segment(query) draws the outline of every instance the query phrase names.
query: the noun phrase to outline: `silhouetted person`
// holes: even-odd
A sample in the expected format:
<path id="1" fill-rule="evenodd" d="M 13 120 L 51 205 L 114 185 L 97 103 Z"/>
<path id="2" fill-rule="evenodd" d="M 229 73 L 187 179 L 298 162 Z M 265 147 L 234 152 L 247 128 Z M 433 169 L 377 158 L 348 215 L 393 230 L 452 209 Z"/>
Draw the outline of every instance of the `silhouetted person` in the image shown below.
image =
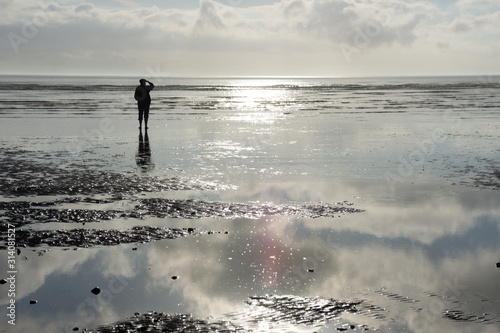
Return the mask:
<path id="1" fill-rule="evenodd" d="M 154 84 L 151 82 L 144 79 L 139 79 L 140 85 L 136 87 L 134 97 L 138 103 L 139 121 L 139 130 L 142 126 L 142 122 L 143 118 L 145 122 L 145 129 L 148 129 L 147 125 L 149 116 L 149 111 L 151 102 L 150 91 L 154 89 Z M 148 85 L 145 84 L 148 83 Z"/>
<path id="2" fill-rule="evenodd" d="M 139 144 L 138 151 L 136 155 L 136 163 L 139 168 L 144 172 L 150 171 L 155 167 L 151 160 L 151 152 L 148 133 L 146 129 L 144 138 L 143 136 L 142 129 L 139 134 Z"/>

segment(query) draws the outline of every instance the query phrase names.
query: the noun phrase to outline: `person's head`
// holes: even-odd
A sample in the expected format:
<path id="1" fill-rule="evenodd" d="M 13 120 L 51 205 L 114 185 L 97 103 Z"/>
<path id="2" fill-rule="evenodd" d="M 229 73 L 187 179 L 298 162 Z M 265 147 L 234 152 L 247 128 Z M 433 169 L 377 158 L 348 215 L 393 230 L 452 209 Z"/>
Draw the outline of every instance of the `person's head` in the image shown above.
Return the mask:
<path id="1" fill-rule="evenodd" d="M 140 84 L 140 85 L 144 86 L 146 84 L 146 80 L 145 79 L 141 79 L 139 80 Z"/>

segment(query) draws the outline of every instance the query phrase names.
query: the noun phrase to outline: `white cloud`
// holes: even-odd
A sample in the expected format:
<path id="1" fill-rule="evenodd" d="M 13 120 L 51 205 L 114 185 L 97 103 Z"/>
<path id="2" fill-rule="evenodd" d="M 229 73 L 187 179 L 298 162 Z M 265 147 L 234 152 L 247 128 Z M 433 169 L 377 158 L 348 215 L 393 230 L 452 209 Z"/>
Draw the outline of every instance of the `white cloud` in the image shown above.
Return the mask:
<path id="1" fill-rule="evenodd" d="M 493 10 L 477 14 L 468 11 L 472 2 L 465 0 L 459 1 L 457 6 L 462 14 L 446 22 L 446 14 L 434 5 L 424 1 L 405 2 L 390 0 L 382 2 L 373 0 L 284 0 L 264 5 L 243 8 L 212 0 L 201 0 L 198 9 L 161 9 L 155 6 L 138 7 L 131 4 L 114 8 L 105 7 L 82 0 L 49 2 L 31 0 L 26 2 L 2 2 L 1 6 L 9 8 L 0 26 L 0 35 L 8 36 L 2 40 L 0 65 L 4 72 L 25 71 L 51 72 L 59 67 L 60 71 L 101 73 L 105 71 L 122 74 L 143 71 L 146 66 L 154 67 L 161 66 L 164 71 L 180 74 L 195 74 L 247 75 L 251 73 L 265 75 L 324 74 L 349 73 L 366 66 L 373 56 L 385 54 L 392 50 L 411 48 L 421 54 L 444 48 L 436 46 L 446 42 L 452 46 L 462 43 L 465 49 L 470 42 L 477 46 L 477 41 L 461 40 L 460 33 L 486 33 L 480 40 L 485 43 L 497 43 L 495 36 L 499 14 Z M 490 8 L 492 1 L 482 0 L 480 8 Z M 238 68 L 241 63 L 250 60 L 251 65 Z M 417 49 L 426 43 L 428 49 Z M 398 52 L 390 52 L 394 57 Z M 423 67 L 426 63 L 420 58 Z"/>
<path id="2" fill-rule="evenodd" d="M 414 31 L 418 24 L 425 21 L 435 12 L 435 8 L 429 5 L 415 4 L 406 4 L 399 2 L 386 2 L 383 4 L 374 1 L 352 2 L 347 0 L 343 1 L 315 2 L 313 8 L 311 25 L 319 31 L 327 35 L 335 41 L 343 41 L 356 43 L 356 37 L 362 35 L 367 36 L 371 47 L 385 43 L 390 43 L 394 42 L 406 45 L 411 44 L 415 38 Z"/>
<path id="3" fill-rule="evenodd" d="M 500 7 L 500 3 L 498 1 L 494 0 L 459 0 L 456 5 L 458 7 L 462 9 L 481 9 L 495 7 Z"/>
<path id="4" fill-rule="evenodd" d="M 209 0 L 201 0 L 200 3 L 199 16 L 195 24 L 195 29 L 200 31 L 213 30 L 218 30 L 226 28 L 219 14 L 222 6 L 216 3 Z"/>
<path id="5" fill-rule="evenodd" d="M 500 9 L 499 11 L 482 15 L 475 15 L 465 14 L 457 18 L 451 23 L 450 27 L 453 32 L 460 33 L 466 32 L 479 33 L 490 33 L 497 34 L 500 30 L 498 24 L 500 16 Z"/>

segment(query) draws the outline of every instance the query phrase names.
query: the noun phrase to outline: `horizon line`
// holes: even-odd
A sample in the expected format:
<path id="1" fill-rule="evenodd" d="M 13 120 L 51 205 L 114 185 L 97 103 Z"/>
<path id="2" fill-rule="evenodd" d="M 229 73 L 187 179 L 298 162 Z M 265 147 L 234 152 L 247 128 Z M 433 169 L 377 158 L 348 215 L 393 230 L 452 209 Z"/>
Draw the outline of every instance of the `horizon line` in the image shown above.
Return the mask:
<path id="1" fill-rule="evenodd" d="M 397 75 L 347 75 L 343 76 L 325 75 L 255 75 L 179 75 L 162 75 L 152 76 L 133 74 L 125 74 L 123 75 L 117 74 L 43 74 L 39 73 L 35 74 L 26 74 L 20 73 L 16 74 L 10 73 L 0 73 L 0 77 L 5 77 L 9 76 L 16 77 L 60 77 L 107 78 L 126 78 L 153 77 L 159 79 L 344 79 L 355 78 L 359 79 L 364 78 L 415 78 L 464 77 L 491 77 L 500 76 L 500 74 L 429 74 Z"/>

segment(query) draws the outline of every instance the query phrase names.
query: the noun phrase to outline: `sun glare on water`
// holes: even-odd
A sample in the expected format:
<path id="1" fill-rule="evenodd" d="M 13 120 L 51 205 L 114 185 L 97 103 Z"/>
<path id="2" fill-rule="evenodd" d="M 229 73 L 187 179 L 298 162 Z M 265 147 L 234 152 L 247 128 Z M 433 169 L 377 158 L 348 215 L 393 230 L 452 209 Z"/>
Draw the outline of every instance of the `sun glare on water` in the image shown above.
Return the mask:
<path id="1" fill-rule="evenodd" d="M 286 86 L 286 81 L 275 79 L 250 79 L 246 80 L 237 81 L 232 89 L 228 93 L 228 103 L 233 108 L 239 111 L 230 118 L 234 120 L 256 123 L 272 123 L 279 119 L 283 118 L 283 115 L 290 110 L 291 106 L 295 104 L 293 93 Z"/>

